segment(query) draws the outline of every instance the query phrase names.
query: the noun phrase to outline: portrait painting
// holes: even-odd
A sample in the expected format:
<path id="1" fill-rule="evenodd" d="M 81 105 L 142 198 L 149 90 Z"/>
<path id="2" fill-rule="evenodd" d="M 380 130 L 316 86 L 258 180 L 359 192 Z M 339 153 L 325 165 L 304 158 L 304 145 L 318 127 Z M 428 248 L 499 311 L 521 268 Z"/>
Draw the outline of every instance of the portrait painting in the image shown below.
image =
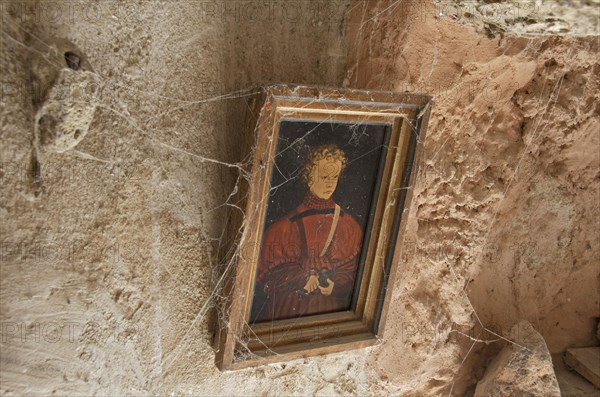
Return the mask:
<path id="1" fill-rule="evenodd" d="M 235 210 L 228 219 L 232 247 L 224 251 L 232 273 L 225 279 L 222 327 L 216 335 L 218 348 L 215 360 L 220 370 L 234 369 L 376 345 L 382 338 L 398 266 L 403 253 L 400 241 L 406 227 L 405 210 L 410 203 L 421 142 L 430 111 L 430 96 L 333 88 L 276 85 L 262 88 L 247 101 L 248 130 L 244 139 L 243 158 L 248 158 L 248 181 L 241 183 L 235 197 Z"/>
<path id="2" fill-rule="evenodd" d="M 281 120 L 270 185 L 262 242 L 256 275 L 250 323 L 280 320 L 340 311 L 350 310 L 355 297 L 356 283 L 360 275 L 362 254 L 368 243 L 364 237 L 369 234 L 370 219 L 373 215 L 372 204 L 376 195 L 391 128 L 387 124 L 328 121 L 294 120 Z"/>

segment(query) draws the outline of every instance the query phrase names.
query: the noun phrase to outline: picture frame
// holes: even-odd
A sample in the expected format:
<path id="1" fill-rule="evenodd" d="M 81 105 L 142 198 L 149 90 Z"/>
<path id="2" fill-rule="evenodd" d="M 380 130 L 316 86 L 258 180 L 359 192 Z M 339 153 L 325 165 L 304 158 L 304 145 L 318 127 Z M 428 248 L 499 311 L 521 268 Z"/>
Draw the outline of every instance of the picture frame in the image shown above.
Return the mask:
<path id="1" fill-rule="evenodd" d="M 216 339 L 216 364 L 220 370 L 231 370 L 371 346 L 381 341 L 401 251 L 397 242 L 405 229 L 406 217 L 431 107 L 431 97 L 423 95 L 344 89 L 279 85 L 260 88 L 248 98 L 248 127 L 243 151 L 249 159 L 249 182 L 238 190 L 237 205 L 244 210 L 243 215 L 238 211 L 228 219 L 230 234 L 227 260 L 231 265 L 224 276 L 225 284 Z"/>

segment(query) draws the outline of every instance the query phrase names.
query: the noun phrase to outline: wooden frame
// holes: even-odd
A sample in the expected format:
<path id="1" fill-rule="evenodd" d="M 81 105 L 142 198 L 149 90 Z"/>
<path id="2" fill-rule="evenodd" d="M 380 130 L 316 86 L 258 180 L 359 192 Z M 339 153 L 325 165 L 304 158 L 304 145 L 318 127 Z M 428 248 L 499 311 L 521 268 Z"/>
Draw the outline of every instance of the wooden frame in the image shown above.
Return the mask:
<path id="1" fill-rule="evenodd" d="M 226 279 L 225 294 L 227 298 L 223 304 L 221 324 L 228 324 L 217 331 L 215 342 L 217 346 L 216 363 L 220 370 L 230 370 L 369 346 L 378 343 L 382 337 L 397 266 L 401 254 L 396 242 L 405 227 L 406 217 L 402 214 L 410 201 L 417 160 L 420 152 L 430 111 L 431 100 L 429 96 L 341 89 L 283 86 L 274 86 L 259 89 L 249 100 L 249 133 L 246 145 L 251 156 L 251 177 L 247 186 L 239 192 L 246 218 L 229 219 L 232 234 L 241 229 L 236 240 L 229 242 L 239 248 L 233 258 L 229 258 L 233 271 Z M 373 210 L 365 236 L 361 262 L 355 284 L 354 300 L 349 310 L 253 324 L 248 324 L 254 292 L 254 280 L 260 255 L 260 244 L 262 240 L 275 151 L 282 120 L 320 120 L 385 125 L 389 132 L 376 190 L 371 206 Z"/>

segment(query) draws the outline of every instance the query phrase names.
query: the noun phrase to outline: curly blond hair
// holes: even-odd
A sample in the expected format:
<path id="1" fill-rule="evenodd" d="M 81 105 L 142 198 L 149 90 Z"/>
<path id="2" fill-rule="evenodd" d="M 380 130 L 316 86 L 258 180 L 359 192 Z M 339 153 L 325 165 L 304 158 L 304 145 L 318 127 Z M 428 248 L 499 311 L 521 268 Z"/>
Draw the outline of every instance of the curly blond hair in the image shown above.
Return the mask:
<path id="1" fill-rule="evenodd" d="M 341 175 L 347 163 L 347 158 L 345 152 L 334 144 L 326 144 L 315 148 L 308 155 L 304 164 L 303 177 L 306 183 L 310 183 L 311 174 L 316 163 L 321 160 L 326 159 L 330 160 L 332 162 L 337 161 L 341 161 L 341 168 L 339 171 Z"/>

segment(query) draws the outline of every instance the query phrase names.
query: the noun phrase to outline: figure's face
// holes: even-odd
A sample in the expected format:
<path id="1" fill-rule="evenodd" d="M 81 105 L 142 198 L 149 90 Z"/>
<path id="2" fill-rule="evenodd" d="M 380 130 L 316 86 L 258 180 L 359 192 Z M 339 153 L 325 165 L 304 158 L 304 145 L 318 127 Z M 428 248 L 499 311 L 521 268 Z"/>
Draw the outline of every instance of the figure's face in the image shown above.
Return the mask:
<path id="1" fill-rule="evenodd" d="M 329 158 L 325 158 L 316 162 L 313 166 L 309 181 L 309 187 L 313 194 L 322 199 L 329 199 L 332 195 L 336 188 L 342 167 L 341 161 Z"/>

